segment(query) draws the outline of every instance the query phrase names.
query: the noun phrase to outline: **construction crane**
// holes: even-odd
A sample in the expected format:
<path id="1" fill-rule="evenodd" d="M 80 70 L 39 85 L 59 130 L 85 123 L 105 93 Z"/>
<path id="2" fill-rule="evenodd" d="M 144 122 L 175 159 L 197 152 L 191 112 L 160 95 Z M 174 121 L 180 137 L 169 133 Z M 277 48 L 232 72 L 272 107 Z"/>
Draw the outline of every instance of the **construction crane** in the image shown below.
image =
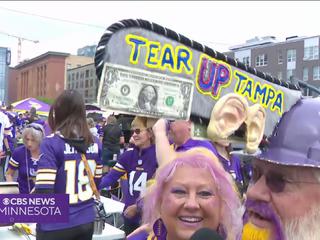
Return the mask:
<path id="1" fill-rule="evenodd" d="M 8 36 L 13 37 L 18 39 L 18 44 L 17 59 L 17 63 L 20 63 L 21 59 L 22 42 L 23 41 L 30 41 L 36 44 L 36 43 L 40 43 L 39 42 L 38 40 L 33 40 L 18 36 L 14 35 L 4 32 L 0 31 L 0 34 L 3 34 Z"/>

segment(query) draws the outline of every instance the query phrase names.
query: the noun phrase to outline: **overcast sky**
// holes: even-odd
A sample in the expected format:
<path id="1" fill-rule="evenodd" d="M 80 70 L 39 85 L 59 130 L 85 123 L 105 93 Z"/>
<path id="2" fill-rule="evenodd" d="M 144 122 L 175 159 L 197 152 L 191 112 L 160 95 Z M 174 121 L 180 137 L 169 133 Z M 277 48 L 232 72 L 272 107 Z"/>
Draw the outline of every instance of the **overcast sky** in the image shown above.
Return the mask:
<path id="1" fill-rule="evenodd" d="M 68 1 L 0 1 L 0 32 L 40 41 L 36 44 L 28 41 L 22 41 L 22 59 L 32 58 L 48 51 L 57 51 L 75 54 L 77 49 L 87 45 L 97 44 L 105 29 L 112 24 L 122 19 L 139 18 L 148 20 L 162 25 L 221 52 L 227 51 L 230 46 L 243 43 L 247 40 L 256 36 L 275 36 L 279 41 L 284 41 L 286 37 L 295 35 L 302 36 L 309 36 L 320 35 L 318 24 L 320 23 L 320 1 L 187 1 Z M 16 66 L 18 39 L 0 33 L 0 47 L 10 47 L 12 53 L 12 66 Z M 61 19 L 66 21 L 52 20 L 52 18 Z M 78 22 L 84 24 L 76 24 L 70 22 Z"/>

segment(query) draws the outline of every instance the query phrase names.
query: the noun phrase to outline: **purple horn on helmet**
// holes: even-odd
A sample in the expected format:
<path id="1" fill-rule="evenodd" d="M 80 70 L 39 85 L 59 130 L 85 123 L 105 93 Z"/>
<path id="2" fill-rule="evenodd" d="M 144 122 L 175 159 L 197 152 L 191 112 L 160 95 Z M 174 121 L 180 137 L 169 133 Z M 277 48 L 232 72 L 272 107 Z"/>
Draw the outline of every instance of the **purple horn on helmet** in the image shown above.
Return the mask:
<path id="1" fill-rule="evenodd" d="M 320 168 L 320 98 L 306 98 L 300 100 L 286 113 L 282 117 L 280 121 L 274 130 L 272 135 L 269 140 L 269 146 L 256 157 L 259 159 L 278 164 L 293 166 L 302 166 Z"/>

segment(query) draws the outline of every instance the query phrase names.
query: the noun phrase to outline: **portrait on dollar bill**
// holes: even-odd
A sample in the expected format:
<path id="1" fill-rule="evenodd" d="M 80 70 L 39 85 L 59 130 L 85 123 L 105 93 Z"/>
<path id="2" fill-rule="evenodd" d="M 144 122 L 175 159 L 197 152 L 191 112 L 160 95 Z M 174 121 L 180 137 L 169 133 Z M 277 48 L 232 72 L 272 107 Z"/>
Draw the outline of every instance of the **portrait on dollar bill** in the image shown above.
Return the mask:
<path id="1" fill-rule="evenodd" d="M 137 107 L 138 105 L 139 109 L 148 111 L 152 112 L 156 112 L 157 111 L 157 107 L 156 107 L 158 99 L 158 93 L 156 87 L 152 85 L 144 85 L 141 89 L 138 96 Z"/>
<path id="2" fill-rule="evenodd" d="M 100 83 L 97 99 L 99 106 L 103 109 L 112 109 L 123 113 L 156 118 L 163 117 L 170 119 L 182 119 L 187 120 L 190 115 L 191 105 L 193 97 L 193 93 L 194 85 L 192 81 L 183 78 L 170 76 L 139 69 L 115 64 L 105 63 L 103 72 L 102 81 Z"/>
<path id="3" fill-rule="evenodd" d="M 113 84 L 120 80 L 118 76 L 118 71 L 117 69 L 107 68 L 105 70 L 105 76 L 103 80 L 103 84 L 102 86 L 100 98 L 102 99 L 101 102 L 103 105 L 109 105 L 107 94 L 108 94 L 108 87 Z"/>

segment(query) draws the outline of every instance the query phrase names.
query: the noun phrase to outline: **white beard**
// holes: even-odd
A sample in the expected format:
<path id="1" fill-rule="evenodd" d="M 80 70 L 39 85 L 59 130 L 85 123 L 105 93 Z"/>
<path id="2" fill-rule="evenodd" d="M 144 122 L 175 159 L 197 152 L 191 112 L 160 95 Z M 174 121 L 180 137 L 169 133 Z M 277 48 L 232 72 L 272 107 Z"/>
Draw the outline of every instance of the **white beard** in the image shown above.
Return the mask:
<path id="1" fill-rule="evenodd" d="M 287 240 L 319 240 L 320 236 L 320 226 L 319 228 L 320 220 L 320 207 L 317 206 L 313 208 L 304 216 L 300 218 L 291 220 L 284 224 L 284 233 L 286 237 Z"/>

